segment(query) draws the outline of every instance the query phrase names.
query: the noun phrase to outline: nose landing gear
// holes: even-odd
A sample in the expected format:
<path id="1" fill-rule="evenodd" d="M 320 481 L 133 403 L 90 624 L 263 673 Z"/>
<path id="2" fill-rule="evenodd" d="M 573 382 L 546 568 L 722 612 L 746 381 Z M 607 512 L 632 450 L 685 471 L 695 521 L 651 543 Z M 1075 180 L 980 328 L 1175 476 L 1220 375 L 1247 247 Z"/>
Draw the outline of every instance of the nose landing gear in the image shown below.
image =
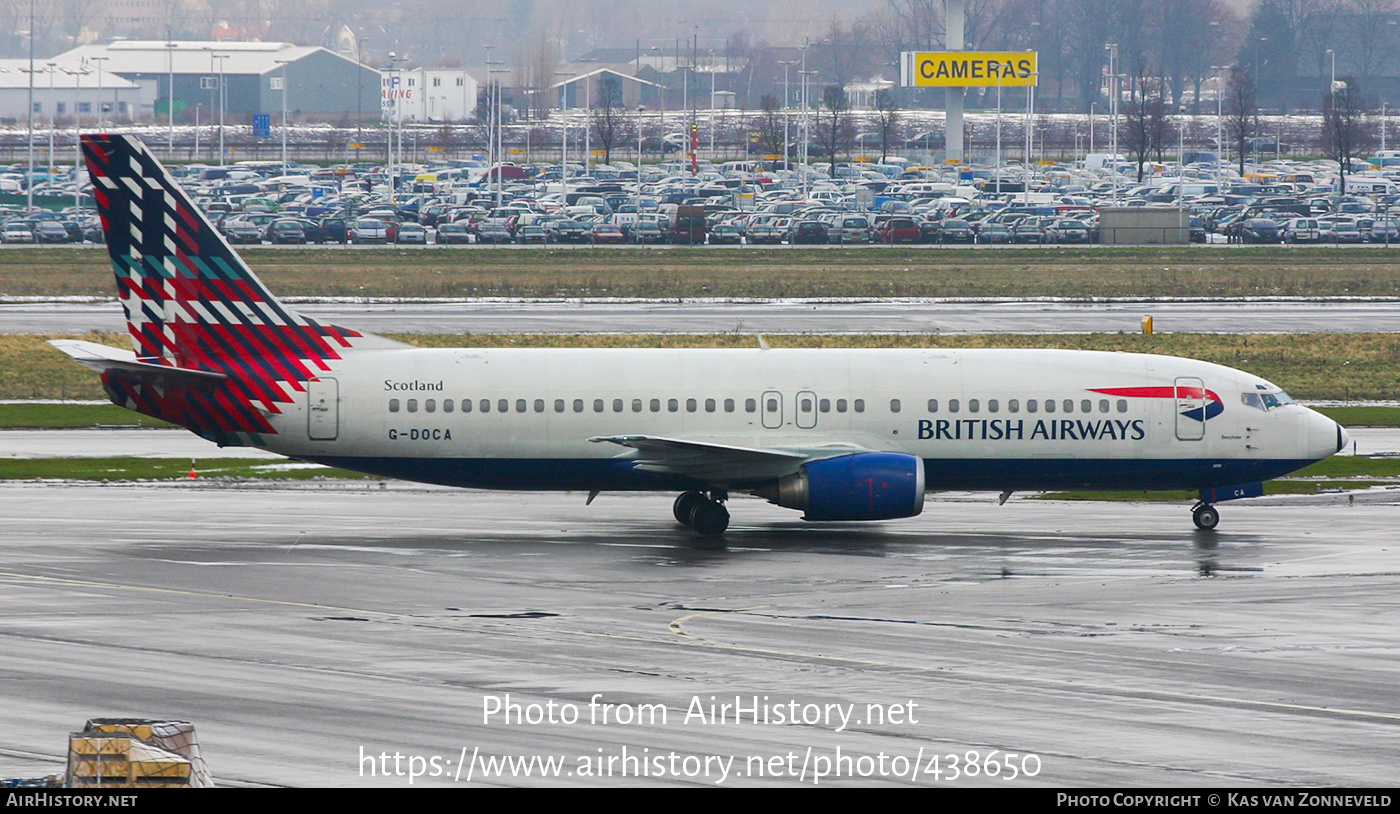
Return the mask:
<path id="1" fill-rule="evenodd" d="M 1218 526 L 1220 519 L 1219 512 L 1213 505 L 1203 502 L 1198 504 L 1192 509 L 1193 522 L 1198 529 L 1206 531 L 1214 530 Z"/>
<path id="2" fill-rule="evenodd" d="M 725 490 L 712 490 L 708 496 L 704 493 L 696 491 L 682 493 L 676 500 L 673 506 L 673 513 L 677 521 L 692 528 L 702 536 L 718 536 L 726 531 L 729 520 L 729 513 L 723 503 L 727 498 Z"/>

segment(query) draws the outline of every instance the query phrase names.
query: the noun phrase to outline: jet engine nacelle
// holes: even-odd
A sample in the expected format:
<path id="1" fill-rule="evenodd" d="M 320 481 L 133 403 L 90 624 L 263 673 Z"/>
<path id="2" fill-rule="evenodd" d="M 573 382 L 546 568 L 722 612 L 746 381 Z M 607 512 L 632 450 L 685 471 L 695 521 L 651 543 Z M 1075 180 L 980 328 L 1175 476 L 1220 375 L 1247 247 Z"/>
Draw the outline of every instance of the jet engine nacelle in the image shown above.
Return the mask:
<path id="1" fill-rule="evenodd" d="M 800 470 L 755 493 L 781 506 L 804 511 L 804 519 L 813 521 L 874 520 L 910 517 L 922 512 L 925 493 L 925 478 L 922 460 L 916 456 L 902 453 L 859 453 L 813 461 L 803 465 Z"/>

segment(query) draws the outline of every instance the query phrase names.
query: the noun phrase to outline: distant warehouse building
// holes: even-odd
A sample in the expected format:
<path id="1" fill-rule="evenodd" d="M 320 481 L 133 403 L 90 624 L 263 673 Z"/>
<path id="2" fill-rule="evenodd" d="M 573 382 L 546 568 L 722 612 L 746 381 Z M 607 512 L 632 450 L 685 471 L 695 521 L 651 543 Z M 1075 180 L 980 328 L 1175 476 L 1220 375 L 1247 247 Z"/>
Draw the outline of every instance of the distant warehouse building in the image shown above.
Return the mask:
<path id="1" fill-rule="evenodd" d="M 285 78 L 286 108 L 293 118 L 332 121 L 378 120 L 380 113 L 380 73 L 324 48 L 280 43 L 245 42 L 151 41 L 121 41 L 78 47 L 53 59 L 58 64 L 101 65 L 103 72 L 139 85 L 143 90 L 143 110 L 137 118 L 165 120 L 172 100 L 177 121 L 193 122 L 198 108 L 201 121 L 216 120 L 221 103 L 228 123 L 245 123 L 255 113 L 281 113 Z"/>
<path id="2" fill-rule="evenodd" d="M 36 60 L 34 64 L 33 87 L 33 108 L 35 125 L 47 126 L 53 119 L 62 124 L 71 124 L 75 113 L 83 124 L 94 124 L 100 119 L 106 122 L 123 121 L 133 118 L 142 107 L 141 90 L 137 84 L 109 74 L 99 75 L 96 65 L 54 60 Z M 25 124 L 28 120 L 29 90 L 30 86 L 29 63 L 27 59 L 0 59 L 0 120 Z"/>

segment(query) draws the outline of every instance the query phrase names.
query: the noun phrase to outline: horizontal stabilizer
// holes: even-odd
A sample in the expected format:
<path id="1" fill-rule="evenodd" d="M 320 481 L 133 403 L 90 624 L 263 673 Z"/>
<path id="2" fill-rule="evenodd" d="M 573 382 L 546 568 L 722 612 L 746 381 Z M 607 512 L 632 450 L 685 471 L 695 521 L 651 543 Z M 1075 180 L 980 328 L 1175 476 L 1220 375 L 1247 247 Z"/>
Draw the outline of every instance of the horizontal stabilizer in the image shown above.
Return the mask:
<path id="1" fill-rule="evenodd" d="M 222 373 L 176 367 L 140 361 L 132 351 L 79 340 L 50 340 L 50 344 L 61 350 L 78 362 L 99 372 L 119 371 L 140 381 L 163 387 L 174 385 L 212 385 L 227 379 L 226 375 Z"/>

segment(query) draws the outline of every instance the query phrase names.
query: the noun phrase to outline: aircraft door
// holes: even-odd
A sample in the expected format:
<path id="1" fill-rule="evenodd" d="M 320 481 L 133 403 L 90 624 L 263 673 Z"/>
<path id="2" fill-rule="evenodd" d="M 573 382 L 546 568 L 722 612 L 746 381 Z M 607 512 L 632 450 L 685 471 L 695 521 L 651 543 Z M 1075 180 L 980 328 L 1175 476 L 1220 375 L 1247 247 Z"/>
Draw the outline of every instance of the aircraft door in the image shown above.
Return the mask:
<path id="1" fill-rule="evenodd" d="M 769 429 L 780 429 L 783 425 L 784 416 L 783 409 L 783 399 L 782 394 L 776 391 L 765 391 L 762 396 L 760 404 L 760 409 L 763 427 Z"/>
<path id="2" fill-rule="evenodd" d="M 1176 379 L 1175 386 L 1176 435 L 1179 440 L 1188 441 L 1198 441 L 1204 439 L 1205 429 L 1205 414 L 1206 400 L 1204 383 L 1201 379 L 1192 377 L 1181 377 Z"/>
<path id="3" fill-rule="evenodd" d="M 308 437 L 312 440 L 335 440 L 338 435 L 338 381 L 333 378 L 321 378 L 308 381 L 307 395 L 308 399 Z"/>
<path id="4" fill-rule="evenodd" d="M 796 425 L 802 429 L 812 429 L 816 427 L 818 414 L 818 399 L 812 391 L 802 391 L 797 393 L 795 402 L 796 416 Z"/>

